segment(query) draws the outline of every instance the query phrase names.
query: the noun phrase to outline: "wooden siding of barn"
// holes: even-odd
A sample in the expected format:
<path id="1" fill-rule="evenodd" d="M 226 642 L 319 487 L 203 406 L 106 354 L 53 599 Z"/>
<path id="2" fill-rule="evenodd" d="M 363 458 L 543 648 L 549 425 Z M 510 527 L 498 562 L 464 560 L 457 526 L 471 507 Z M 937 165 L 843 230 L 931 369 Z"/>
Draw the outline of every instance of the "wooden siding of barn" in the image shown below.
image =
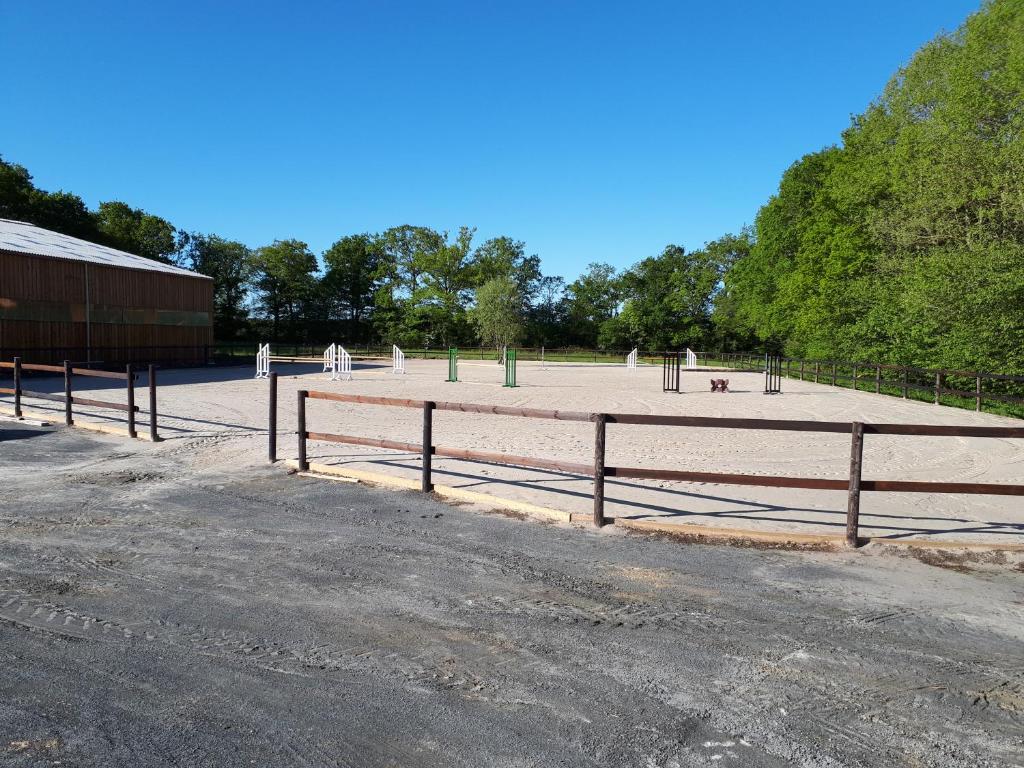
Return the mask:
<path id="1" fill-rule="evenodd" d="M 110 365 L 137 362 L 201 363 L 205 360 L 206 348 L 213 343 L 213 282 L 206 278 L 126 268 L 0 251 L 0 359 L 9 359 L 17 353 L 34 362 L 57 362 L 68 358 L 83 363 L 87 358 Z M 91 318 L 87 331 L 86 316 Z"/>

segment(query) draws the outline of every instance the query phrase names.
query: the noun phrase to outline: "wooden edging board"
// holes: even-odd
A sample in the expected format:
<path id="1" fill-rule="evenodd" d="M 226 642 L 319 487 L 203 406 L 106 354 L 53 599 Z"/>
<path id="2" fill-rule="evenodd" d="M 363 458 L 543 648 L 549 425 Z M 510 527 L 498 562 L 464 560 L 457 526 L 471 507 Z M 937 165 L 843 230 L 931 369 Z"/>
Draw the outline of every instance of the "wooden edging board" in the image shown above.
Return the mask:
<path id="1" fill-rule="evenodd" d="M 127 429 L 84 421 L 76 420 L 72 427 L 100 433 L 114 435 L 122 437 L 131 437 Z M 43 426 L 58 425 L 53 416 L 22 409 L 23 421 L 29 422 L 29 420 L 42 422 Z M 152 442 L 148 432 L 139 431 L 135 438 L 147 442 Z M 13 409 L 0 409 L 0 414 L 16 419 Z M 163 441 L 158 438 L 157 442 Z"/>
<path id="2" fill-rule="evenodd" d="M 509 510 L 540 518 L 562 522 L 570 522 L 570 514 L 564 511 L 472 491 L 434 484 L 433 492 L 442 498 L 484 505 L 494 509 Z M 412 479 L 310 462 L 308 472 L 320 475 L 354 479 L 386 487 L 420 491 L 420 479 Z M 298 469 L 298 461 L 286 459 L 285 464 L 291 468 Z"/>
<path id="3" fill-rule="evenodd" d="M 654 520 L 637 520 L 607 517 L 607 521 L 622 529 L 682 536 L 694 536 L 725 542 L 730 540 L 757 543 L 787 544 L 845 550 L 845 536 L 835 534 L 816 534 L 715 527 L 698 524 L 665 523 Z M 434 493 L 442 498 L 479 504 L 496 509 L 506 509 L 547 520 L 566 522 L 589 523 L 590 514 L 571 514 L 565 511 L 482 493 L 435 484 Z M 982 551 L 1024 552 L 1024 545 L 968 542 L 953 540 L 897 539 L 867 537 L 861 541 L 892 548 L 964 549 Z M 340 479 L 352 479 L 391 488 L 420 491 L 420 480 L 309 462 L 309 473 L 331 479 L 332 475 Z M 284 463 L 291 468 L 298 469 L 298 461 L 288 459 Z"/>

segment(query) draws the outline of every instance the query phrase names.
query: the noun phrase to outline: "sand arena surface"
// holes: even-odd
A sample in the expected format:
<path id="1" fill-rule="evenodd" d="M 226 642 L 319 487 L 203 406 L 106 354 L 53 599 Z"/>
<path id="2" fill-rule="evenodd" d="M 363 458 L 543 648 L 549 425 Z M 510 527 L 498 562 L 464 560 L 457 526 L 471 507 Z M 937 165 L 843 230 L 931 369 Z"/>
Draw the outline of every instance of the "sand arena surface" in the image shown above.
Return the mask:
<path id="1" fill-rule="evenodd" d="M 273 365 L 279 376 L 279 459 L 295 459 L 296 391 L 302 388 L 342 393 L 581 411 L 864 422 L 1020 426 L 1020 420 L 785 379 L 781 396 L 764 396 L 762 374 L 683 372 L 683 394 L 661 392 L 661 366 L 628 370 L 622 365 L 519 363 L 517 389 L 503 388 L 503 369 L 493 361 L 461 360 L 458 383 L 446 383 L 447 360 L 408 360 L 406 375 L 392 375 L 389 361 L 357 361 L 353 381 L 331 381 L 314 365 Z M 607 465 L 847 479 L 849 466 L 849 435 L 611 424 L 607 431 Z M 845 529 L 846 492 L 608 478 L 606 489 L 607 516 L 766 531 L 839 534 Z M 189 454 L 204 466 L 265 462 L 268 382 L 254 379 L 254 367 L 160 371 L 160 433 L 167 439 L 152 450 Z M 864 492 L 861 504 L 861 535 L 1024 545 L 1024 514 L 1016 497 Z M 864 479 L 1024 483 L 1024 441 L 1005 439 L 884 436 L 867 435 L 864 454 Z M 436 411 L 433 430 L 435 445 L 588 463 L 593 461 L 593 424 Z M 585 515 L 592 511 L 592 480 L 582 476 L 434 457 L 435 483 Z M 307 405 L 307 430 L 419 443 L 422 413 L 416 409 L 311 401 Z M 309 461 L 414 480 L 419 477 L 419 456 L 366 447 L 309 442 Z M 76 394 L 124 402 L 116 383 L 76 378 Z M 81 408 L 81 418 L 123 424 L 120 413 Z M 60 381 L 33 378 L 25 387 L 60 392 Z M 710 393 L 710 376 L 730 378 L 729 394 Z M 60 404 L 26 400 L 27 409 L 60 414 Z M 138 391 L 137 402 L 145 407 L 145 390 Z"/>

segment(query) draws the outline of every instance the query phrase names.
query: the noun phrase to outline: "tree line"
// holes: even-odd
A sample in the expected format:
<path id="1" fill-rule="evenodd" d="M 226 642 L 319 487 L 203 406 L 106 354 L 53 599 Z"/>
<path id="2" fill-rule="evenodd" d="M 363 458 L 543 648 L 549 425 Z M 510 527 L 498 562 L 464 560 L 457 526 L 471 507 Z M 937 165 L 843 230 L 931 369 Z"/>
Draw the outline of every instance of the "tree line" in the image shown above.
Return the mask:
<path id="1" fill-rule="evenodd" d="M 602 263 L 590 264 L 580 277 L 568 284 L 563 277 L 543 274 L 539 256 L 529 253 L 524 242 L 505 235 L 475 243 L 475 229 L 463 226 L 454 234 L 424 226 L 400 225 L 378 233 L 345 234 L 319 255 L 300 239 L 284 239 L 256 248 L 213 234 L 189 232 L 160 217 L 119 201 L 103 202 L 90 211 L 80 197 L 67 192 L 47 192 L 36 187 L 26 168 L 0 159 L 0 217 L 20 220 L 193 270 L 214 279 L 215 332 L 219 341 L 267 339 L 292 343 L 318 343 L 340 339 L 350 343 L 379 342 L 432 347 L 467 344 L 602 348 L 704 346 L 718 342 L 712 317 L 715 295 L 728 268 L 750 248 L 748 238 L 728 236 L 693 252 L 675 244 L 623 271 Z"/>
<path id="2" fill-rule="evenodd" d="M 840 144 L 806 155 L 784 173 L 777 193 L 757 212 L 750 253 L 732 267 L 716 300 L 716 320 L 722 327 L 745 332 L 792 355 L 955 369 L 1024 372 L 1024 1 L 991 0 L 958 29 L 928 42 L 893 76 L 878 99 L 853 119 Z"/>
<path id="3" fill-rule="evenodd" d="M 895 73 L 878 99 L 853 118 L 840 143 L 802 157 L 783 174 L 777 191 L 757 213 L 753 224 L 690 251 L 674 243 L 622 270 L 594 262 L 574 281 L 542 273 L 540 258 L 512 235 L 478 242 L 471 226 L 453 233 L 405 224 L 377 233 L 345 234 L 319 255 L 298 239 L 284 239 L 256 248 L 212 234 L 188 232 L 162 218 L 116 200 L 90 210 L 75 194 L 38 190 L 26 168 L 0 160 L 0 217 L 18 219 L 191 269 L 214 278 L 216 331 L 219 341 L 269 339 L 284 342 L 378 342 L 431 347 L 470 343 L 627 349 L 768 349 L 789 355 L 937 367 L 1024 372 L 1024 6 L 1021 0 L 989 0 L 956 31 L 936 37 Z"/>

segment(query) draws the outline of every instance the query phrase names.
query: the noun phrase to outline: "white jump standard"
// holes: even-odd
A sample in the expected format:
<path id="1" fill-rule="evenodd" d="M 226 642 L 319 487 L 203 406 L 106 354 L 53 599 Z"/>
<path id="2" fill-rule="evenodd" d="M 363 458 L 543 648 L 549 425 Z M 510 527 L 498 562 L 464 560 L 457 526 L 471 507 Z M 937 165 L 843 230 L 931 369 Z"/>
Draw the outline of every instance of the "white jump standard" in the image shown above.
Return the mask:
<path id="1" fill-rule="evenodd" d="M 352 362 L 351 355 L 340 345 L 332 345 L 335 349 L 332 369 L 331 374 L 331 380 L 352 380 Z"/>
<path id="2" fill-rule="evenodd" d="M 697 368 L 697 357 L 695 353 L 687 347 L 686 349 L 686 368 L 689 370 L 693 370 Z"/>
<path id="3" fill-rule="evenodd" d="M 255 378 L 269 378 L 269 366 L 270 362 L 269 355 L 269 344 L 258 345 L 258 350 L 256 358 L 256 366 L 257 370 Z"/>
<path id="4" fill-rule="evenodd" d="M 299 364 L 323 364 L 322 372 L 330 374 L 330 380 L 337 380 L 341 378 L 352 379 L 352 363 L 350 354 L 339 344 L 331 344 L 324 352 L 321 358 L 294 356 L 270 355 L 270 343 L 258 345 L 256 360 L 256 378 L 269 378 L 270 366 L 271 362 Z"/>
<path id="5" fill-rule="evenodd" d="M 323 354 L 323 372 L 329 372 L 333 373 L 335 370 L 336 349 L 338 345 L 332 343 L 325 351 Z"/>
<path id="6" fill-rule="evenodd" d="M 627 356 L 626 361 L 626 365 L 627 369 L 631 370 L 635 370 L 637 368 L 638 348 L 634 348 Z"/>
<path id="7" fill-rule="evenodd" d="M 405 356 L 401 349 L 396 346 L 398 345 L 393 345 L 392 355 L 393 359 L 393 365 L 392 374 L 406 374 L 405 361 Z"/>

